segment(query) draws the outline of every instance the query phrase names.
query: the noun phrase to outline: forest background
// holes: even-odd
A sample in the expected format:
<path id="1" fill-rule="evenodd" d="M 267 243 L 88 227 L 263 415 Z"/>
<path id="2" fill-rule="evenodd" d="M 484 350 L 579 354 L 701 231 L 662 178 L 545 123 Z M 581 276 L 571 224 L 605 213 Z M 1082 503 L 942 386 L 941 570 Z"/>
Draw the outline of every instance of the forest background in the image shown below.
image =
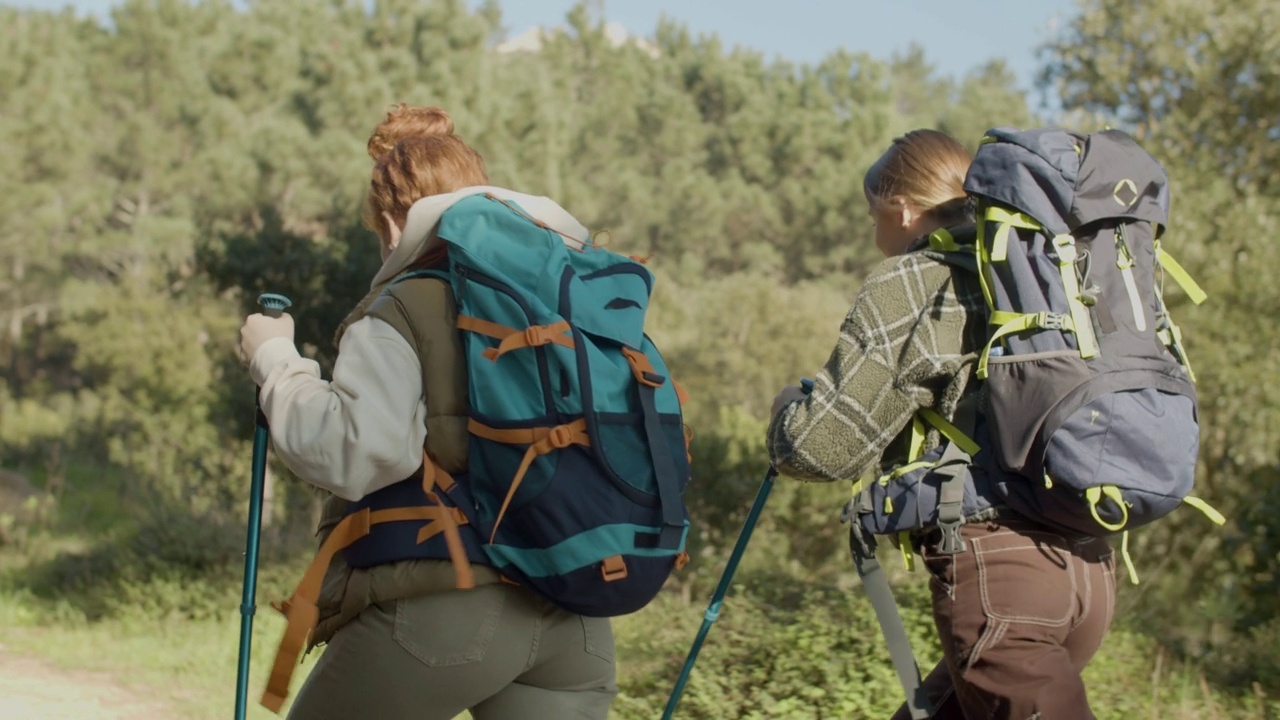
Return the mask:
<path id="1" fill-rule="evenodd" d="M 1087 131 L 1111 125 L 1131 130 L 1171 173 L 1173 210 L 1166 243 L 1211 297 L 1196 308 L 1174 287 L 1168 293 L 1198 375 L 1202 429 L 1199 493 L 1230 518 L 1222 530 L 1187 510 L 1134 534 L 1132 549 L 1142 584 L 1122 586 L 1116 628 L 1086 677 L 1101 718 L 1268 718 L 1280 713 L 1280 437 L 1280 363 L 1272 314 L 1279 308 L 1280 136 L 1280 4 L 1270 0 L 1084 0 L 1044 47 L 1040 85 L 1058 101 L 1052 117 L 1037 116 L 1006 65 L 996 60 L 957 78 L 938 73 L 918 46 L 888 58 L 841 50 L 811 64 L 768 58 L 665 20 L 649 38 L 620 42 L 584 2 L 535 51 L 503 52 L 500 8 L 447 0 L 197 2 L 126 0 L 103 22 L 71 13 L 0 7 L 0 493 L 0 621 L 6 646 L 68 665 L 105 668 L 170 699 L 190 718 L 225 716 L 233 690 L 254 389 L 234 355 L 236 328 L 262 290 L 292 296 L 300 346 L 329 369 L 334 325 L 363 293 L 378 263 L 373 236 L 357 222 L 370 165 L 363 144 L 389 102 L 442 105 L 485 158 L 494 183 L 555 198 L 619 251 L 647 256 L 658 279 L 651 332 L 692 398 L 694 559 L 653 606 L 618 621 L 622 719 L 657 717 L 766 467 L 765 417 L 775 390 L 823 364 L 861 280 L 877 259 L 859 180 L 891 139 L 914 127 L 938 127 L 974 147 L 989 126 L 1054 124 Z M 681 705 L 682 718 L 875 717 L 901 696 L 871 612 L 852 573 L 838 515 L 848 487 L 780 483 Z M 317 495 L 273 463 L 259 604 L 285 595 L 310 556 Z M 922 576 L 896 571 L 894 582 L 922 663 L 938 659 Z M 281 626 L 274 613 L 258 614 L 254 686 L 258 689 Z"/>

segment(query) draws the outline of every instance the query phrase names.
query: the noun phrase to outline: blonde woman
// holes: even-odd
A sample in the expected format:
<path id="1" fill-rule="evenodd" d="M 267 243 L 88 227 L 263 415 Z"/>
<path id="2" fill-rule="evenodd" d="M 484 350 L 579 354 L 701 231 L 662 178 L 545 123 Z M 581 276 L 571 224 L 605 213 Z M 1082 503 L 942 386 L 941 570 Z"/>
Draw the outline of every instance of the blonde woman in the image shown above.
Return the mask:
<path id="1" fill-rule="evenodd" d="M 775 400 L 768 440 L 772 460 L 782 474 L 815 481 L 852 480 L 877 467 L 890 468 L 907 462 L 909 428 L 918 411 L 927 408 L 952 421 L 963 400 L 974 401 L 973 363 L 986 340 L 987 309 L 977 275 L 928 255 L 928 235 L 941 228 L 960 238 L 971 224 L 963 182 L 972 158 L 962 145 L 943 133 L 918 129 L 897 139 L 864 176 L 864 191 L 875 226 L 875 245 L 886 257 L 865 282 L 841 328 L 838 343 L 807 397 L 798 387 L 785 388 Z M 1092 718 L 1080 673 L 1099 647 L 1109 627 L 1114 604 L 1114 563 L 1106 539 L 1068 536 L 1037 525 L 1004 507 L 980 470 L 965 479 L 964 520 L 958 531 L 968 550 L 952 554 L 939 551 L 941 530 L 931 526 L 915 531 L 910 541 L 930 571 L 934 616 L 945 658 L 924 681 L 938 719 Z M 932 432 L 922 451 L 940 442 Z M 904 705 L 893 718 L 910 718 Z M 938 509 L 920 508 L 925 517 Z"/>

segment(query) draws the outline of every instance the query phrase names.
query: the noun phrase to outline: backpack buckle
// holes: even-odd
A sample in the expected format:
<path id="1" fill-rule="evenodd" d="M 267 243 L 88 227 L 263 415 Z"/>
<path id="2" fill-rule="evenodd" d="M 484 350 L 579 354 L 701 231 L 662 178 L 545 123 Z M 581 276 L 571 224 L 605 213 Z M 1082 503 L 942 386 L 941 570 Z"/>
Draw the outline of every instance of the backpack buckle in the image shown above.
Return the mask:
<path id="1" fill-rule="evenodd" d="M 1037 323 L 1042 329 L 1057 330 L 1061 330 L 1066 329 L 1066 315 L 1059 313 L 1045 312 L 1038 313 Z"/>
<path id="2" fill-rule="evenodd" d="M 840 519 L 841 524 L 847 524 L 855 521 L 858 515 L 861 494 L 858 494 L 848 501 L 841 510 Z"/>
<path id="3" fill-rule="evenodd" d="M 644 353 L 629 347 L 624 347 L 620 350 L 626 358 L 633 372 L 635 379 L 641 384 L 653 388 L 661 387 L 667 379 L 658 373 Z"/>
<path id="4" fill-rule="evenodd" d="M 855 558 L 869 559 L 874 560 L 876 556 L 876 547 L 877 543 L 874 535 L 869 532 L 859 524 L 855 523 L 850 529 L 850 549 Z"/>
<path id="5" fill-rule="evenodd" d="M 575 442 L 575 437 L 572 428 L 566 425 L 559 425 L 550 429 L 547 438 L 548 443 L 554 448 L 561 449 L 568 447 Z"/>
<path id="6" fill-rule="evenodd" d="M 1079 253 L 1077 250 L 1074 237 L 1069 234 L 1061 234 L 1053 237 L 1052 241 L 1054 245 L 1059 259 L 1060 265 L 1066 265 L 1074 263 L 1079 258 Z"/>
<path id="7" fill-rule="evenodd" d="M 602 563 L 601 570 L 602 577 L 605 582 L 612 582 L 626 578 L 628 574 L 627 568 L 624 560 L 621 555 L 614 555 L 604 559 Z"/>
<path id="8" fill-rule="evenodd" d="M 935 549 L 937 553 L 945 555 L 954 555 L 964 552 L 967 548 L 966 543 L 959 533 L 960 526 L 964 524 L 963 518 L 955 521 L 944 521 L 940 519 L 937 525 L 942 535 Z"/>
<path id="9" fill-rule="evenodd" d="M 548 341 L 544 332 L 544 327 L 535 325 L 525 328 L 523 332 L 524 341 L 527 347 L 535 347 L 546 344 Z"/>

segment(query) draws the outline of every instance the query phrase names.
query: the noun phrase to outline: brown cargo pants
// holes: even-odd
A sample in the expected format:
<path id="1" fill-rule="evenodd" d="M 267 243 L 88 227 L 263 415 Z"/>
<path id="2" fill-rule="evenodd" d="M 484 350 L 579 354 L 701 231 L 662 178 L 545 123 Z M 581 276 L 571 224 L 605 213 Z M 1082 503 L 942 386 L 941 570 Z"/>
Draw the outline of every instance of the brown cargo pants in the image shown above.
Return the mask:
<path id="1" fill-rule="evenodd" d="M 348 720 L 373 717 L 382 720 L 451 720 L 468 709 L 475 720 L 604 720 L 618 689 L 615 682 L 614 642 L 608 618 L 589 618 L 563 611 L 525 588 L 499 583 L 371 605 L 333 636 L 288 713 L 289 720 Z"/>
<path id="2" fill-rule="evenodd" d="M 923 682 L 936 710 L 934 720 L 1092 720 L 1081 672 L 1101 645 L 1113 618 L 1115 591 L 1114 558 L 1105 538 L 1065 536 L 1021 519 L 1008 519 L 968 524 L 960 528 L 969 550 L 952 557 L 935 553 L 936 533 L 922 542 L 922 553 L 930 574 L 934 616 L 945 657 Z M 910 720 L 905 705 L 893 716 L 893 720 Z"/>

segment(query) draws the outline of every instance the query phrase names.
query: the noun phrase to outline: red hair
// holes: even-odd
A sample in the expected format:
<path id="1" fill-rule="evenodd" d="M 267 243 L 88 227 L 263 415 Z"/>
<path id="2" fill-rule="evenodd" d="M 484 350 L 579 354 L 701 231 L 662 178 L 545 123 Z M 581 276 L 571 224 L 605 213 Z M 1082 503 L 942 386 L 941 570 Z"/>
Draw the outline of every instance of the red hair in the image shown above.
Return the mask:
<path id="1" fill-rule="evenodd" d="M 446 111 L 436 106 L 411 106 L 401 103 L 390 107 L 384 120 L 376 127 L 367 144 L 368 154 L 375 163 L 383 159 L 399 141 L 414 137 L 437 136 L 449 136 L 454 134 L 454 123 Z"/>
<path id="2" fill-rule="evenodd" d="M 444 110 L 436 107 L 412 107 L 398 104 L 375 130 L 368 143 L 368 152 L 375 161 L 363 216 L 365 226 L 378 233 L 385 230 L 386 217 L 403 228 L 410 207 L 421 198 L 450 192 L 469 186 L 489 184 L 483 158 L 460 137 L 454 134 L 453 121 Z M 442 246 L 423 256 L 415 265 L 420 266 L 428 260 L 436 266 L 445 260 Z"/>

